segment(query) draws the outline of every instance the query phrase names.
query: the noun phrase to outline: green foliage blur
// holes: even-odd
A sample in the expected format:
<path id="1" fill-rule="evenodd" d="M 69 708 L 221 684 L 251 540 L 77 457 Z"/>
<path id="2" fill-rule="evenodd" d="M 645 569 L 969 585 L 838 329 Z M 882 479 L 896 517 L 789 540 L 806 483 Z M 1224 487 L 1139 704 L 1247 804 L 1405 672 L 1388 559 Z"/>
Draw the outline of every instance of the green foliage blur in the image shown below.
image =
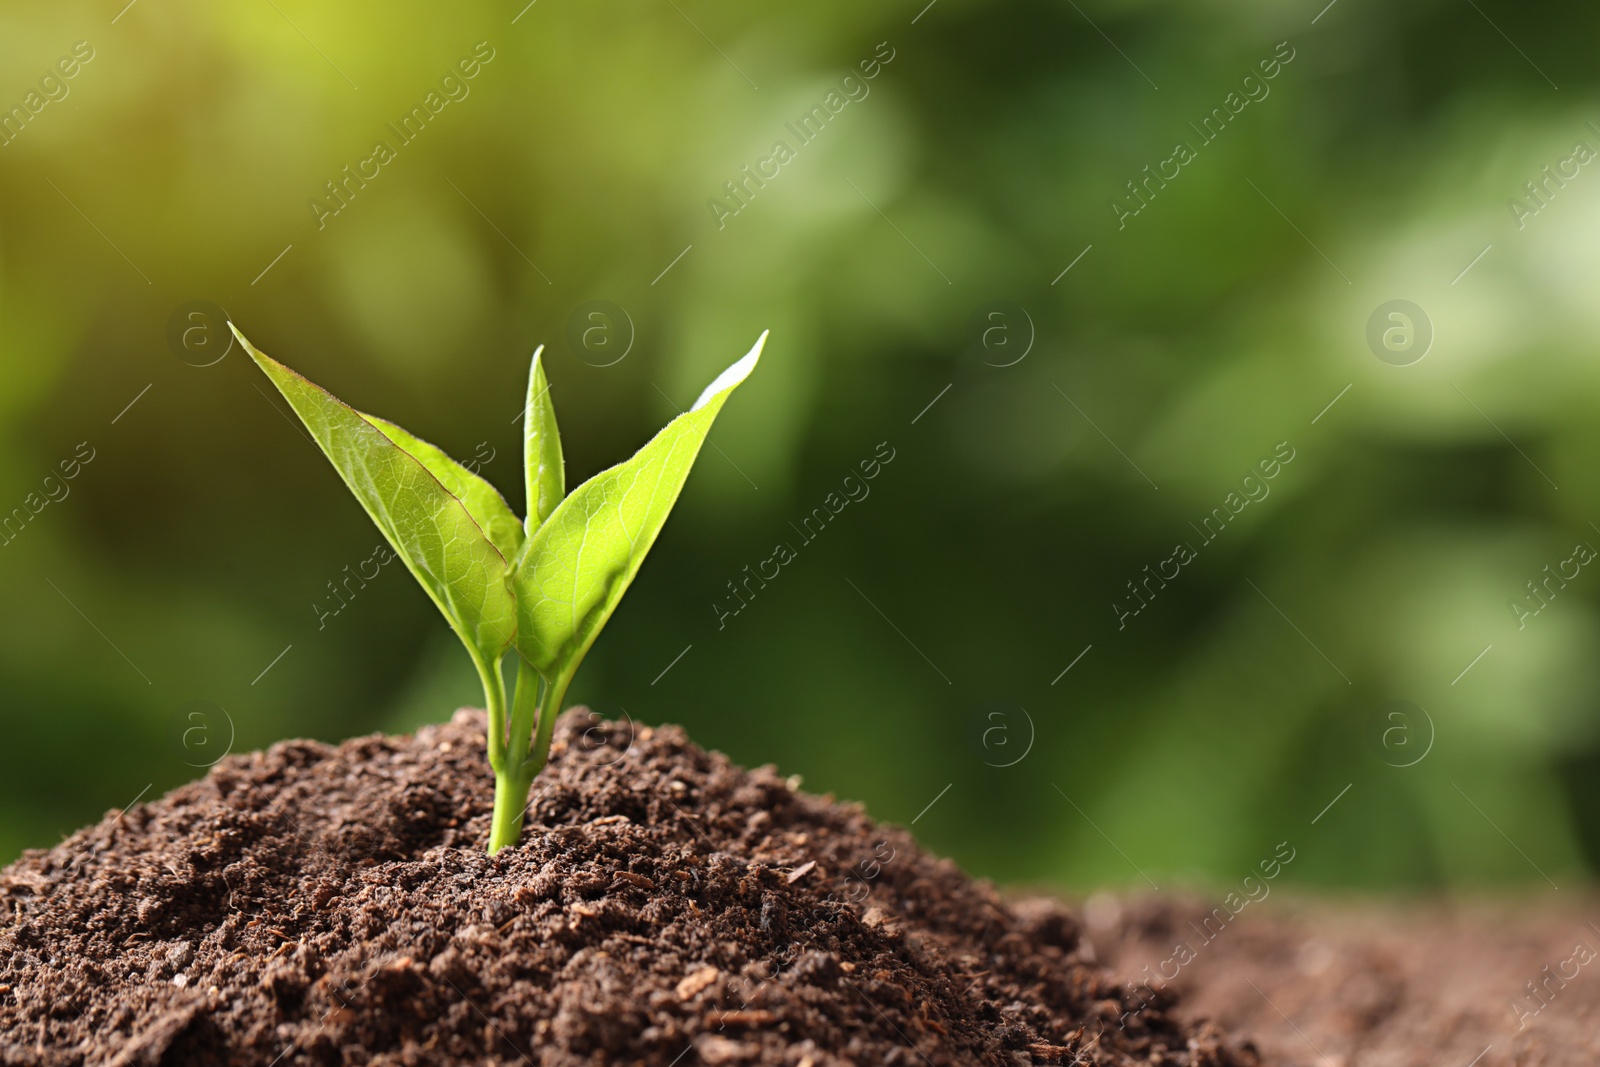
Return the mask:
<path id="1" fill-rule="evenodd" d="M 1076 887 L 1232 883 L 1284 839 L 1298 851 L 1288 881 L 1355 889 L 1534 887 L 1586 878 L 1600 851 L 1600 578 L 1578 547 L 1600 545 L 1599 174 L 1574 146 L 1600 147 L 1600 107 L 1590 53 L 1600 10 L 1578 4 L 1014 3 L 740 5 L 697 0 L 451 4 L 72 0 L 0 11 L 0 350 L 0 766 L 0 861 L 200 774 L 225 749 L 413 728 L 480 699 L 468 658 L 274 393 L 202 302 L 219 306 L 269 354 L 480 467 L 521 508 L 517 415 L 530 351 L 543 342 L 572 485 L 627 456 L 770 326 L 763 366 L 726 410 L 661 540 L 580 674 L 570 700 L 643 724 L 674 722 L 745 764 L 769 763 L 916 831 L 931 847 L 996 880 Z M 1421 307 L 1434 336 L 1419 362 L 1378 358 L 1367 337 L 1374 310 L 1399 298 Z"/>

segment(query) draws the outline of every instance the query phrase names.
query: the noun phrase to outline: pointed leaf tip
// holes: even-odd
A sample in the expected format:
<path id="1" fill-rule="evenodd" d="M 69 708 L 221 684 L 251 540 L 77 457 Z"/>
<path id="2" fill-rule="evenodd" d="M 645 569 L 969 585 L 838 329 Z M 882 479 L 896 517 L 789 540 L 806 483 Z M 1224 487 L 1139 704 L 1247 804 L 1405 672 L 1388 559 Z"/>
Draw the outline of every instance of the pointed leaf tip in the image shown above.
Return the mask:
<path id="1" fill-rule="evenodd" d="M 235 324 L 229 320 L 228 326 L 234 336 L 240 343 L 247 353 L 258 366 L 265 370 L 270 366 L 283 368 L 285 370 L 290 370 L 282 364 L 268 356 L 256 347 L 249 340 Z"/>
<path id="2" fill-rule="evenodd" d="M 748 353 L 725 370 L 708 385 L 689 410 L 696 411 L 705 406 L 713 397 L 743 382 L 757 365 L 766 340 L 770 331 L 763 332 Z"/>
<path id="3" fill-rule="evenodd" d="M 550 395 L 550 387 L 542 366 L 543 345 L 539 345 L 530 362 L 528 386 L 523 419 L 526 502 L 526 533 L 530 536 L 549 516 L 565 496 L 564 464 L 557 422 Z"/>

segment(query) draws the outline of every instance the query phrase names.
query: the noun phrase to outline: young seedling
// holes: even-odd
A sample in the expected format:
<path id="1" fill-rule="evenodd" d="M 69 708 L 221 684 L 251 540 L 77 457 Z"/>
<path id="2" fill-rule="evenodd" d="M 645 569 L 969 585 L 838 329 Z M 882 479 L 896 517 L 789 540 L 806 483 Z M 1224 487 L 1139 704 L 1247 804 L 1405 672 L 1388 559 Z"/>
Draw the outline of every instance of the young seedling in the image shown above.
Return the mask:
<path id="1" fill-rule="evenodd" d="M 340 475 L 466 646 L 483 683 L 488 719 L 488 758 L 497 780 L 488 853 L 519 842 L 530 784 L 546 763 L 554 722 L 574 673 L 636 574 L 675 502 L 711 425 L 727 398 L 755 367 L 767 335 L 707 387 L 690 410 L 674 419 L 632 457 L 566 494 L 561 445 L 539 349 L 532 358 L 523 420 L 527 518 L 519 520 L 494 486 L 432 446 L 389 421 L 359 412 L 255 348 L 235 327 L 234 335 L 292 406 Z M 516 654 L 516 687 L 508 707 L 502 659 L 508 651 Z"/>

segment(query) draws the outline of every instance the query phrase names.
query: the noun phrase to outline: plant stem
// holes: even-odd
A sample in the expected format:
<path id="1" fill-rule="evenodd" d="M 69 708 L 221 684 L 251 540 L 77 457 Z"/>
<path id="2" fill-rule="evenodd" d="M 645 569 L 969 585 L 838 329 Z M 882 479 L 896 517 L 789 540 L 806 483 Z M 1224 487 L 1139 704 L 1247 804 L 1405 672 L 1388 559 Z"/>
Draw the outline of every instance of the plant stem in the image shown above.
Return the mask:
<path id="1" fill-rule="evenodd" d="M 547 759 L 552 737 L 554 722 L 559 714 L 571 675 L 570 671 L 556 677 L 545 691 L 537 726 L 537 734 L 532 740 L 523 765 L 528 771 L 530 779 L 542 771 Z"/>
<path id="2" fill-rule="evenodd" d="M 532 781 L 543 767 L 555 716 L 565 689 L 564 678 L 559 691 L 549 684 L 524 660 L 520 659 L 511 710 L 509 734 L 502 763 L 493 764 L 496 775 L 495 803 L 488 851 L 490 855 L 519 842 Z M 537 717 L 537 737 L 533 736 Z M 530 749 L 539 756 L 534 759 Z"/>
<path id="3" fill-rule="evenodd" d="M 527 803 L 527 798 L 533 776 L 519 766 L 496 771 L 496 787 L 488 854 L 492 856 L 501 849 L 517 844 L 520 839 Z"/>
<path id="4" fill-rule="evenodd" d="M 498 775 L 503 767 L 516 765 L 520 760 L 506 761 L 506 702 L 504 682 L 497 663 L 490 665 L 474 654 L 474 659 L 485 693 L 488 728 L 487 746 L 489 762 Z"/>
<path id="5" fill-rule="evenodd" d="M 543 687 L 543 679 L 530 664 L 519 656 L 513 700 L 511 706 L 506 766 L 511 767 L 519 766 L 526 757 Z"/>

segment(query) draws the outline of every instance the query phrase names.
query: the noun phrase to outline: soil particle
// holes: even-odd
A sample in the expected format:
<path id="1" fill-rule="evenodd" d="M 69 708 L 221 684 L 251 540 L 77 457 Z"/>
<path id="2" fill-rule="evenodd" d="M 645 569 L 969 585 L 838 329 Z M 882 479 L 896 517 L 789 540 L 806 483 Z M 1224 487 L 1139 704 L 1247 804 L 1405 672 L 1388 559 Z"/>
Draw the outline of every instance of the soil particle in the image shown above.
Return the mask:
<path id="1" fill-rule="evenodd" d="M 904 830 L 872 823 L 858 807 L 808 795 L 767 767 L 747 772 L 691 744 L 681 730 L 599 726 L 580 708 L 560 720 L 549 767 L 536 782 L 521 845 L 485 856 L 493 783 L 484 759 L 483 713 L 467 711 L 411 737 L 364 737 L 335 747 L 298 740 L 223 761 L 204 779 L 80 832 L 52 850 L 31 852 L 0 874 L 0 1065 L 316 1064 L 761 1065 L 1168 1065 L 1172 1067 L 1255 1067 L 1253 1053 L 1228 1050 L 1209 1024 L 1177 1022 L 1167 997 L 1150 1005 L 1082 955 L 1075 919 L 1047 901 L 1006 904 L 990 888 L 920 850 Z"/>

